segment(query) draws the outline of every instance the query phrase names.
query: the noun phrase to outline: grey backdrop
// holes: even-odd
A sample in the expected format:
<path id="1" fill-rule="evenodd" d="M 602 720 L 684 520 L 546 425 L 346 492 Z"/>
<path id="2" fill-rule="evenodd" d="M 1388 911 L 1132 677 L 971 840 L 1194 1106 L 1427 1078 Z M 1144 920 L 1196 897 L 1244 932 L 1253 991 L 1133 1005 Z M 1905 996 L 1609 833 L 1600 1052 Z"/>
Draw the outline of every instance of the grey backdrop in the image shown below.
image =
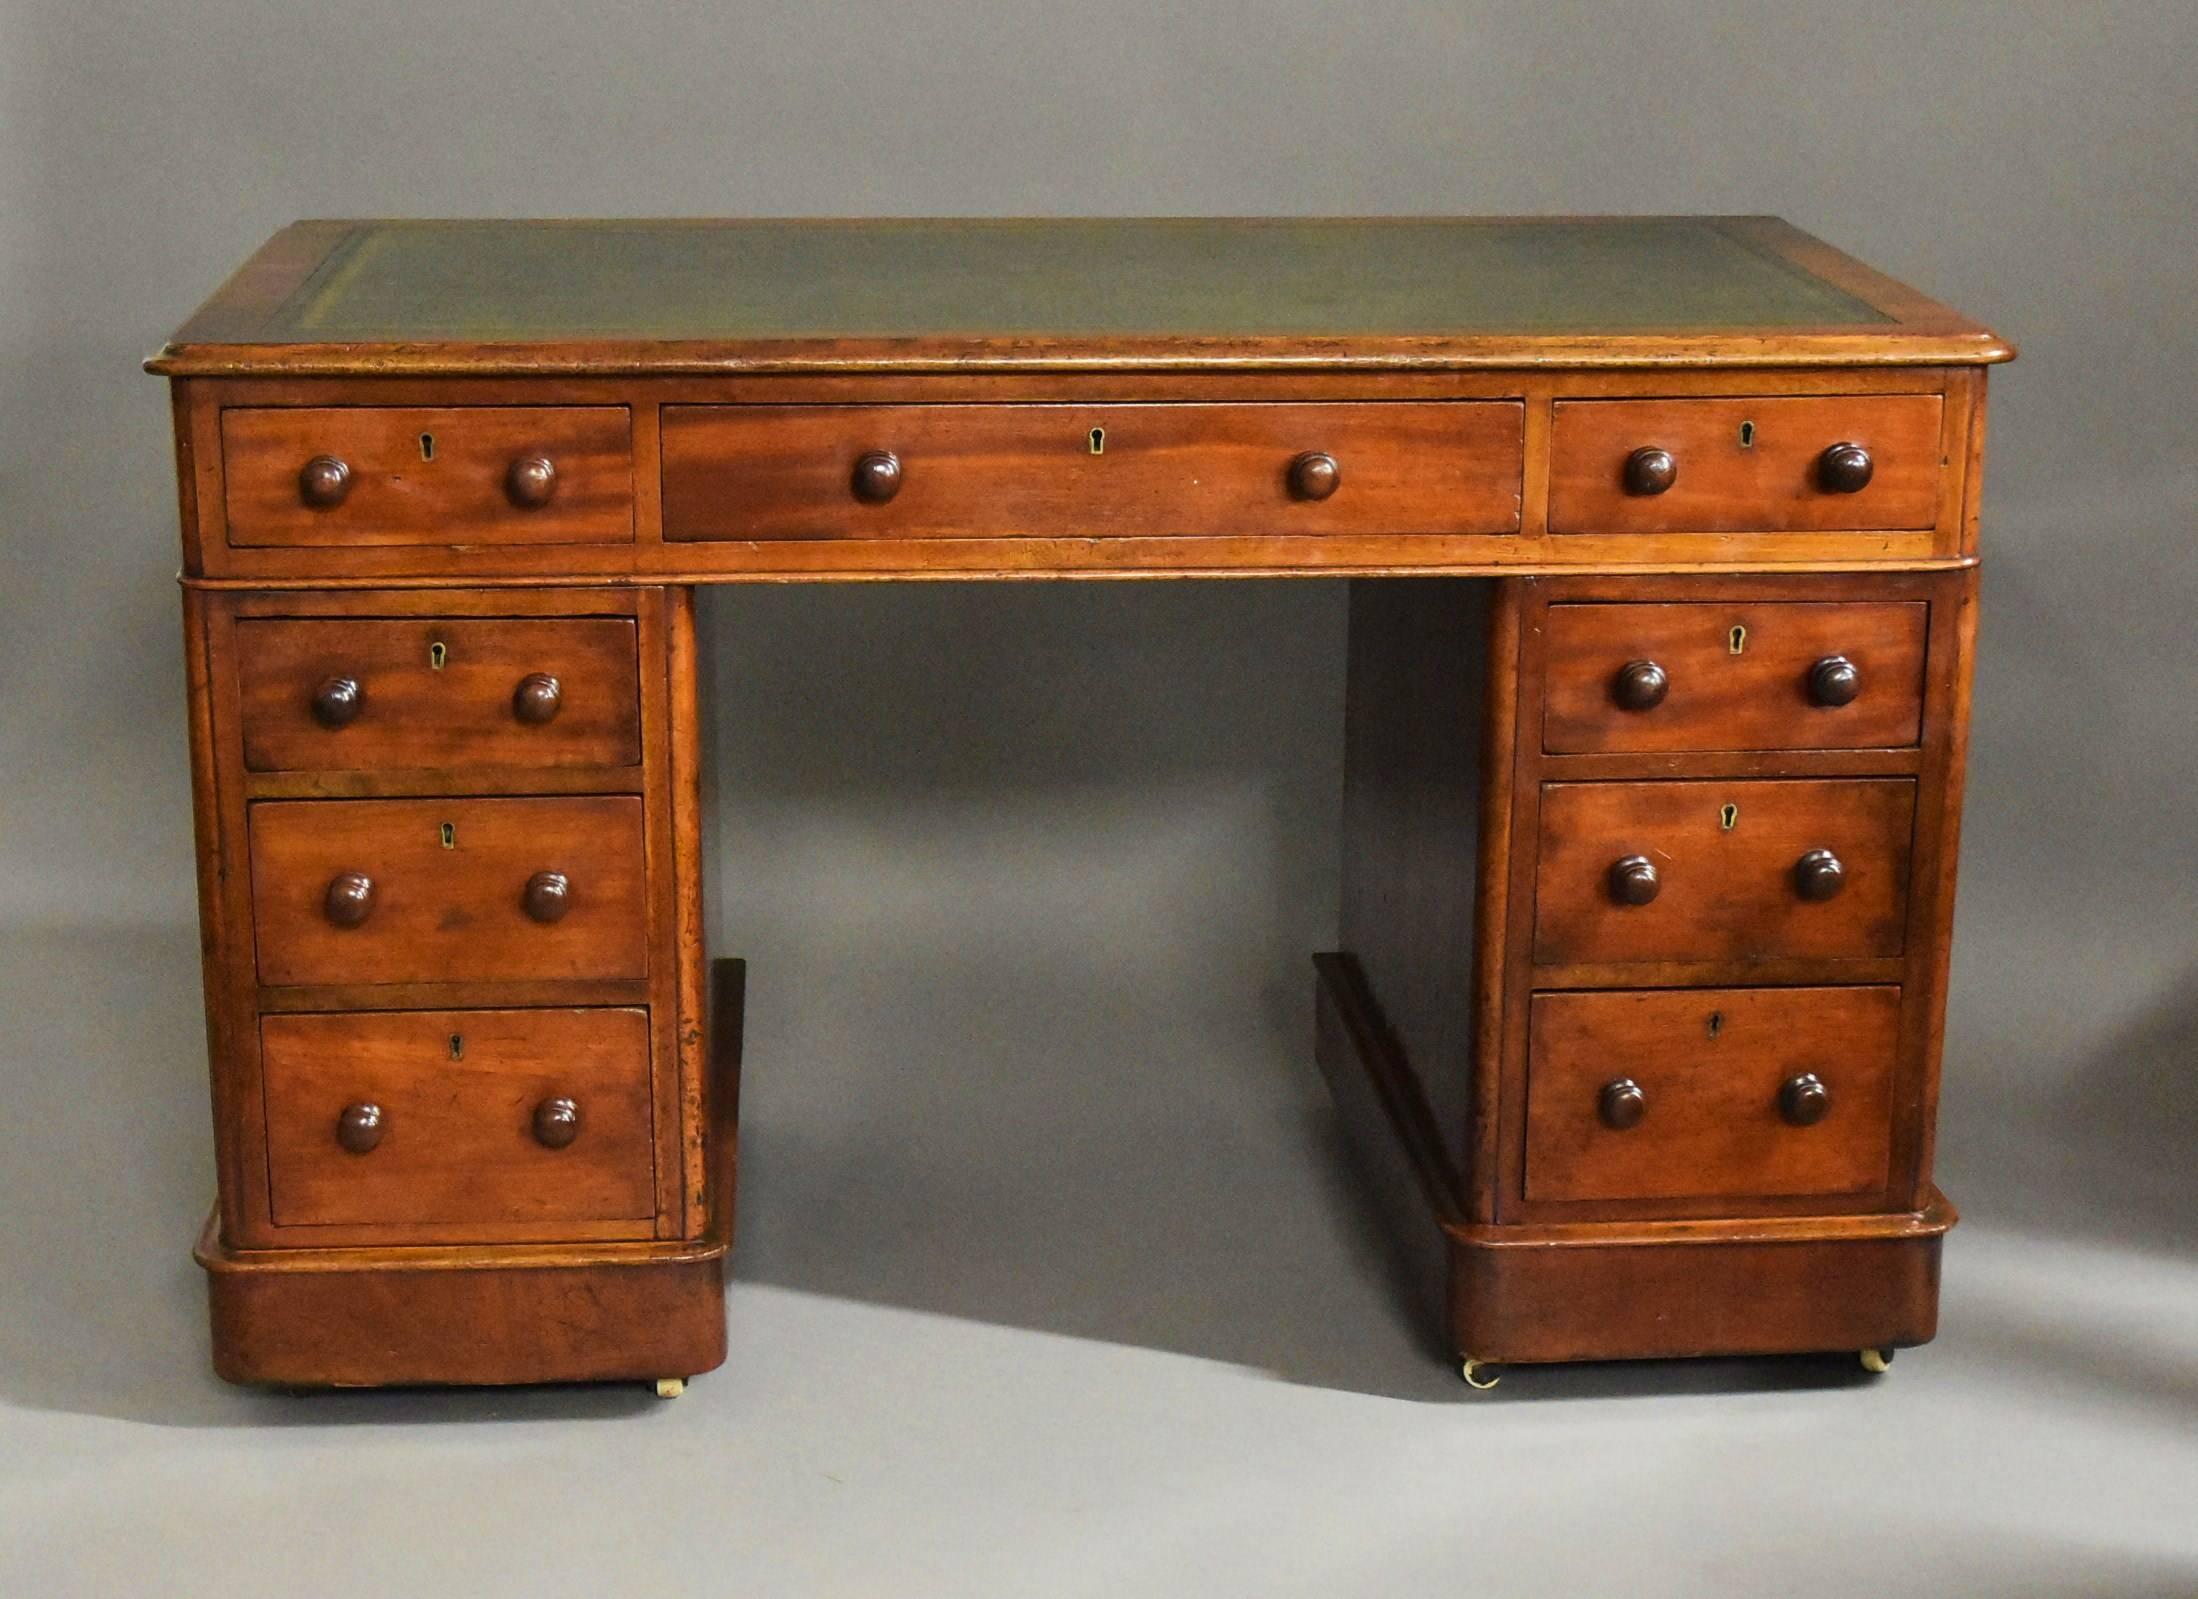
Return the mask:
<path id="1" fill-rule="evenodd" d="M 495 1526 L 592 1530 L 585 1559 L 531 1570 L 538 1584 L 775 1576 L 781 1591 L 1216 1586 L 1370 1592 L 1470 1555 L 1520 1590 L 1784 1571 L 1798 1531 L 1741 1534 L 1684 1484 L 1744 1448 L 1798 1516 L 1855 1477 L 1953 1497 L 1945 1513 L 1810 1553 L 1828 1587 L 1898 1577 L 1930 1548 L 1944 1580 L 2086 1592 L 2189 1592 L 2198 1551 L 2158 1515 L 2191 1480 L 2194 1069 L 2198 1064 L 2198 760 L 2194 760 L 2198 362 L 2198 15 L 2188 3 L 1066 4 L 561 5 L 0 2 L 0 1063 L 14 1108 L 0 1115 L 0 1400 L 21 1426 L 0 1499 L 31 1510 L 16 1589 L 102 1588 L 150 1568 L 255 1592 L 364 1502 L 405 1532 L 426 1485 L 460 1500 L 499 1480 Z M 1783 1366 L 1534 1377 L 1561 1405 L 1453 1412 L 1456 1397 L 1402 1323 L 1334 1161 L 1305 1057 L 1309 951 L 1333 940 L 1343 590 L 1330 582 L 719 590 L 709 596 L 726 790 L 716 836 L 731 948 L 754 962 L 735 1366 L 664 1412 L 597 1395 L 266 1401 L 210 1383 L 184 1244 L 209 1188 L 165 392 L 135 364 L 266 233 L 300 215 L 1775 211 L 1996 326 L 2024 352 L 1994 379 L 1985 515 L 1986 601 L 1946 1070 L 1941 1175 L 1971 1216 L 1949 1249 L 1947 1337 L 1876 1390 L 1821 1393 Z M 711 1483 L 688 1518 L 783 1512 L 775 1533 L 707 1548 L 610 1531 L 565 1471 L 615 1459 L 621 1481 Z M 1551 1508 L 1619 1494 L 1652 1505 L 1645 1559 Z M 349 1573 L 488 1580 L 494 1537 Z M 2146 1468 L 2136 1498 L 2069 1464 L 2067 1438 L 2101 1414 L 2097 1458 Z M 1981 1422 L 2075 1372 L 2078 1393 L 1995 1443 Z M 869 1486 L 816 1500 L 774 1475 L 790 1459 Z M 1583 1479 L 1562 1427 L 1584 1451 L 1642 1461 L 1650 1481 Z M 1289 1379 L 1283 1397 L 1181 1375 L 1214 1364 Z M 1355 1506 L 1352 1535 L 1288 1511 L 1301 1496 Z M 1007 1346 L 969 1342 L 999 1326 L 1100 1341 Z M 1707 1427 L 1709 1461 L 1660 1458 L 1669 1440 Z"/>

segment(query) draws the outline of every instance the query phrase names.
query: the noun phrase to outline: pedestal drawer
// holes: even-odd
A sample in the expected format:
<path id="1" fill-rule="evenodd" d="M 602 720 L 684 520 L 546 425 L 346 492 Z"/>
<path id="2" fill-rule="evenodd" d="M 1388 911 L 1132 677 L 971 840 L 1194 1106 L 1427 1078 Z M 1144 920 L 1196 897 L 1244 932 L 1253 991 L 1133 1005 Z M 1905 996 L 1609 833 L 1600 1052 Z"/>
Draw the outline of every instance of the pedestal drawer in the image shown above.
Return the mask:
<path id="1" fill-rule="evenodd" d="M 855 539 L 897 537 L 1408 534 L 1509 533 L 1520 526 L 1524 407 L 1517 401 L 1342 403 L 832 406 L 666 406 L 662 414 L 664 536 L 669 539 Z"/>
<path id="2" fill-rule="evenodd" d="M 1525 1186 L 1528 1201 L 1688 1200 L 1729 1202 L 1804 1195 L 1853 1195 L 1880 1191 L 1888 1181 L 1892 1093 L 1901 1006 L 1898 987 L 1541 993 L 1531 1000 Z"/>
<path id="3" fill-rule="evenodd" d="M 647 1236 L 655 1214 L 647 1012 L 637 1009 L 484 1010 L 266 1016 L 260 1023 L 273 1221 L 281 1227 L 386 1226 L 419 1229 L 426 1242 L 435 1230 L 506 1226 L 523 1233 L 554 1223 L 629 1223 L 622 1235 Z"/>
<path id="4" fill-rule="evenodd" d="M 252 893 L 260 980 L 271 985 L 634 978 L 646 976 L 648 963 L 642 801 L 634 796 L 563 798 L 262 802 L 250 807 Z"/>
<path id="5" fill-rule="evenodd" d="M 236 629 L 240 709 L 246 767 L 256 771 L 322 771 L 408 768 L 612 766 L 635 765 L 641 753 L 636 626 L 621 618 L 446 618 L 442 619 L 271 619 L 242 621 Z"/>
<path id="6" fill-rule="evenodd" d="M 1542 791 L 1534 950 L 1537 964 L 1745 960 L 1780 958 L 1863 959 L 1897 957 L 1904 946 L 1915 785 L 1913 778 L 1547 784 Z"/>
<path id="7" fill-rule="evenodd" d="M 1548 608 L 1543 746 L 1548 753 L 1887 748 L 1914 746 L 1920 736 L 1928 607 L 1924 602 L 1559 603 Z"/>

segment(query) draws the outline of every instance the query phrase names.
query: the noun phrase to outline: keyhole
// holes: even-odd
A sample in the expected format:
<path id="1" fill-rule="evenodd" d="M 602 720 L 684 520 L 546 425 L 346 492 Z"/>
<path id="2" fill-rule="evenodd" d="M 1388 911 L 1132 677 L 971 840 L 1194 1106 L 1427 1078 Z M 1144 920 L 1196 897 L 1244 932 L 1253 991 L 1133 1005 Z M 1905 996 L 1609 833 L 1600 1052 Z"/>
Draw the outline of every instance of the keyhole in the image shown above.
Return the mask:
<path id="1" fill-rule="evenodd" d="M 1103 454 L 1106 440 L 1105 428 L 1096 426 L 1090 429 L 1088 437 L 1090 453 L 1095 456 Z"/>
<path id="2" fill-rule="evenodd" d="M 434 435 L 430 432 L 423 432 L 419 437 L 419 443 L 420 455 L 423 462 L 432 462 L 434 458 L 436 445 Z"/>
<path id="3" fill-rule="evenodd" d="M 1743 449 L 1752 449 L 1756 436 L 1756 425 L 1752 420 L 1742 421 L 1739 430 L 1739 446 Z"/>
<path id="4" fill-rule="evenodd" d="M 454 1033 L 449 1036 L 449 1058 L 454 1061 L 462 1060 L 464 1053 L 464 1041 L 461 1034 Z"/>
<path id="5" fill-rule="evenodd" d="M 429 658 L 431 669 L 437 671 L 443 670 L 447 660 L 447 645 L 441 641 L 435 641 L 430 643 Z"/>
<path id="6" fill-rule="evenodd" d="M 1731 655 L 1737 656 L 1743 653 L 1748 630 L 1742 625 L 1736 624 L 1730 628 L 1728 635 L 1728 648 Z"/>
<path id="7" fill-rule="evenodd" d="M 1713 1011 L 1708 1018 L 1707 1025 L 1708 1037 L 1712 1040 L 1717 1039 L 1722 1030 L 1724 1019 L 1721 1012 Z"/>
<path id="8" fill-rule="evenodd" d="M 1730 831 L 1735 828 L 1739 812 L 1738 805 L 1731 803 L 1721 806 L 1720 815 L 1721 830 Z"/>
<path id="9" fill-rule="evenodd" d="M 448 821 L 441 823 L 439 831 L 441 847 L 445 849 L 455 849 L 455 825 Z"/>

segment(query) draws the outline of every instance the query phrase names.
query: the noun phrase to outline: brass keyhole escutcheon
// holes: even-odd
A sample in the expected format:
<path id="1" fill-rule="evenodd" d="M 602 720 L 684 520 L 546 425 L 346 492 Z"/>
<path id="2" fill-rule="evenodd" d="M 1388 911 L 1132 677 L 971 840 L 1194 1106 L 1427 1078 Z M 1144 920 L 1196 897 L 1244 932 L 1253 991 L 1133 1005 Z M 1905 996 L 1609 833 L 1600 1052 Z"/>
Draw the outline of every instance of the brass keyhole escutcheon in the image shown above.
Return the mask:
<path id="1" fill-rule="evenodd" d="M 455 824 L 447 821 L 440 824 L 439 835 L 441 847 L 447 850 L 455 848 Z"/>
<path id="2" fill-rule="evenodd" d="M 1729 630 L 1727 637 L 1729 653 L 1734 656 L 1739 656 L 1744 652 L 1748 631 L 1744 625 L 1734 624 Z"/>
<path id="3" fill-rule="evenodd" d="M 1103 455 L 1106 442 L 1106 432 L 1104 428 L 1096 426 L 1089 430 L 1088 439 L 1089 451 L 1094 456 Z"/>
<path id="4" fill-rule="evenodd" d="M 424 432 L 419 435 L 419 441 L 420 456 L 423 462 L 432 462 L 435 457 L 436 442 L 434 435 L 430 432 Z"/>
<path id="5" fill-rule="evenodd" d="M 447 662 L 448 654 L 447 645 L 442 641 L 438 640 L 431 642 L 428 653 L 431 670 L 440 671 L 444 669 Z"/>
<path id="6" fill-rule="evenodd" d="M 1756 439 L 1756 424 L 1751 420 L 1745 420 L 1740 425 L 1738 437 L 1739 447 L 1744 450 L 1753 449 Z"/>
<path id="7" fill-rule="evenodd" d="M 452 1033 L 448 1039 L 449 1058 L 454 1061 L 462 1060 L 464 1055 L 464 1040 L 462 1034 Z"/>
<path id="8" fill-rule="evenodd" d="M 1707 1020 L 1707 1033 L 1709 1038 L 1714 1041 L 1719 1037 L 1723 1027 L 1724 1019 L 1721 1011 L 1712 1011 Z"/>
<path id="9" fill-rule="evenodd" d="M 1721 808 L 1719 813 L 1721 830 L 1730 832 L 1736 827 L 1740 807 L 1733 803 L 1726 803 Z"/>

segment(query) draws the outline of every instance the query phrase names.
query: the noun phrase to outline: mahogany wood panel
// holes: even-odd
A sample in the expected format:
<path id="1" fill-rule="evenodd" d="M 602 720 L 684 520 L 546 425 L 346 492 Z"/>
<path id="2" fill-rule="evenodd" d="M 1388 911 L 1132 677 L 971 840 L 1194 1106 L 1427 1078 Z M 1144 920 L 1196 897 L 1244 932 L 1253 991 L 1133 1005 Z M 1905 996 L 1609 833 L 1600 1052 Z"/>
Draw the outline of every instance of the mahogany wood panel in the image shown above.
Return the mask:
<path id="1" fill-rule="evenodd" d="M 1525 1191 L 1528 1200 L 1699 1199 L 1732 1203 L 1767 1195 L 1882 1193 L 1886 1185 L 1890 1138 L 1890 1096 L 1898 1043 L 1900 996 L 1896 987 L 1551 993 L 1537 994 L 1531 1005 Z M 1810 1125 L 1796 1125 L 1782 1109 L 1781 1090 L 1808 1074 L 1820 1083 L 1829 1107 Z M 1614 1084 L 1632 1084 L 1638 1120 L 1620 1128 L 1606 1123 L 1602 1100 Z"/>
<path id="2" fill-rule="evenodd" d="M 1549 784 L 1541 796 L 1533 959 L 1539 963 L 1760 960 L 1781 957 L 1852 959 L 1896 956 L 1903 950 L 1916 785 L 1909 779 Z M 1805 855 L 1822 849 L 1836 857 L 1844 882 L 1835 897 L 1812 901 L 1797 887 L 1796 870 Z M 1655 896 L 1646 903 L 1624 903 L 1613 890 L 1612 869 L 1633 858 L 1645 861 L 1656 877 Z"/>
<path id="3" fill-rule="evenodd" d="M 251 884 L 260 981 L 271 985 L 641 977 L 649 972 L 649 921 L 644 879 L 642 801 L 630 796 L 605 797 L 265 802 L 251 806 Z M 368 908 L 354 926 L 331 921 L 327 902 L 331 883 L 352 873 L 369 880 Z M 567 909 L 554 921 L 541 921 L 526 908 L 529 884 L 543 872 L 567 878 Z"/>
<path id="4" fill-rule="evenodd" d="M 1920 736 L 1928 607 L 1922 603 L 1559 604 L 1549 607 L 1542 748 L 1550 753 L 1887 748 L 1913 746 Z M 1633 663 L 1652 663 L 1664 682 L 1654 704 L 1635 710 L 1621 702 L 1617 679 Z M 1812 676 L 1827 663 L 1842 661 L 1853 669 L 1853 698 L 1812 691 Z"/>
<path id="5" fill-rule="evenodd" d="M 1940 399 L 1929 395 L 1558 401 L 1554 411 L 1548 522 L 1553 533 L 1788 532 L 1927 528 L 1939 519 L 1942 475 Z M 1860 445 L 1874 464 L 1868 485 L 1855 493 L 1829 492 L 1820 476 L 1823 452 L 1840 444 Z M 1626 466 L 1637 450 L 1667 451 L 1675 468 L 1670 486 L 1659 492 L 1629 492 Z"/>
<path id="6" fill-rule="evenodd" d="M 495 1223 L 517 1238 L 560 1223 L 622 1223 L 592 1236 L 649 1237 L 654 1214 L 650 1056 L 646 1011 L 623 1010 L 492 1010 L 272 1015 L 262 1021 L 273 1220 L 282 1228 L 372 1224 L 412 1242 L 435 1242 L 444 1223 Z M 338 1139 L 339 1119 L 350 1107 L 374 1111 L 373 1147 L 355 1152 Z"/>
<path id="7" fill-rule="evenodd" d="M 421 1247 L 237 1252 L 224 1247 L 210 1222 L 195 1254 L 207 1272 L 214 1368 L 226 1381 L 303 1387 L 417 1384 L 505 1384 L 656 1379 L 712 1371 L 726 1358 L 723 1242 L 452 1249 Z"/>
<path id="8" fill-rule="evenodd" d="M 517 545 L 620 542 L 632 540 L 633 464 L 630 418 L 624 407 L 358 407 L 229 410 L 220 417 L 228 541 L 243 546 Z M 513 474 L 534 462 L 548 462 L 551 482 L 539 504 L 528 501 Z M 317 462 L 335 462 L 322 504 L 309 499 L 300 478 Z"/>
<path id="9" fill-rule="evenodd" d="M 444 618 L 376 620 L 295 619 L 243 621 L 237 629 L 241 729 L 247 768 L 254 771 L 355 771 L 385 768 L 622 766 L 639 763 L 641 750 L 637 639 L 631 619 Z M 331 685 L 354 688 L 356 704 L 336 710 L 323 700 Z"/>
<path id="10" fill-rule="evenodd" d="M 1315 1060 L 1332 1098 L 1336 1131 L 1392 1264 L 1391 1279 L 1431 1330 L 1444 1325 L 1449 1297 L 1449 1239 L 1444 1229 L 1459 1220 L 1459 1200 L 1450 1178 L 1450 1162 L 1414 1074 L 1397 1064 L 1402 1060 L 1373 1009 L 1365 980 L 1348 953 L 1315 954 Z M 1391 1069 L 1369 1066 L 1378 1059 Z"/>
<path id="11" fill-rule="evenodd" d="M 669 540 L 949 538 L 1008 536 L 1431 534 L 1505 533 L 1520 526 L 1523 407 L 1517 401 L 1308 405 L 1258 404 L 665 407 L 662 418 L 664 536 Z M 1335 478 L 1294 488 L 1293 464 L 1310 455 L 1331 460 Z M 854 474 L 864 461 L 892 462 L 892 479 L 857 489 Z"/>
<path id="12" fill-rule="evenodd" d="M 1941 1247 L 1953 1211 L 1946 1206 L 1871 1232 L 1728 1239 L 1581 1237 L 1554 1248 L 1541 1238 L 1463 1242 L 1455 1249 L 1451 1333 L 1458 1351 L 1501 1363 L 1838 1352 L 1853 1373 L 1853 1350 L 1902 1348 L 1931 1341 L 1937 1331 Z"/>
<path id="13" fill-rule="evenodd" d="M 1453 1171 L 1466 1169 L 1470 1108 L 1473 1007 L 1469 988 L 1479 855 L 1480 787 L 1492 586 L 1466 580 L 1361 580 L 1351 583 L 1344 746 L 1342 941 L 1378 995 L 1383 1023 L 1400 1038 L 1404 1055 L 1419 1073 Z"/>

